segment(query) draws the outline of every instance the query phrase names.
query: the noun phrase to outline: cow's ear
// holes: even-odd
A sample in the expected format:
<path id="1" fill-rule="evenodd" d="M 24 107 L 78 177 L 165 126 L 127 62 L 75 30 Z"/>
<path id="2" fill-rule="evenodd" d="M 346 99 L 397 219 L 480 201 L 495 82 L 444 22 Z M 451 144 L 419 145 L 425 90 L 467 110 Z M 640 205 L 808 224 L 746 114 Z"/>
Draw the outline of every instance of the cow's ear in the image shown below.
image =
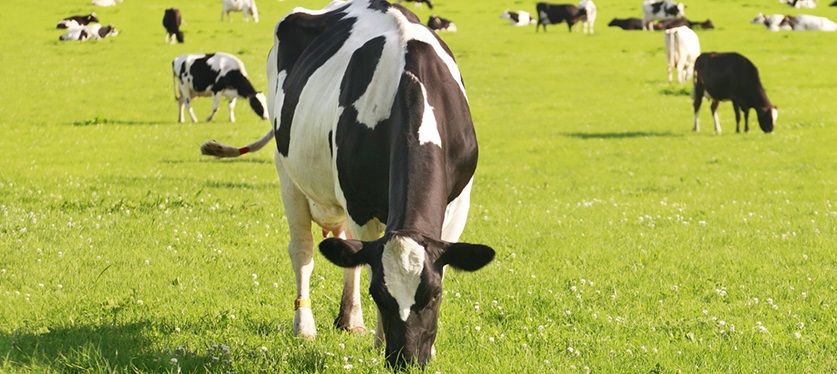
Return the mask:
<path id="1" fill-rule="evenodd" d="M 460 243 L 450 243 L 438 260 L 439 265 L 450 265 L 457 269 L 468 271 L 475 271 L 480 269 L 492 261 L 495 256 L 495 251 L 490 247 L 478 244 Z"/>
<path id="2" fill-rule="evenodd" d="M 354 267 L 366 264 L 367 262 L 365 258 L 364 246 L 363 242 L 356 240 L 345 240 L 337 238 L 327 238 L 319 244 L 320 252 L 331 262 L 341 267 Z"/>

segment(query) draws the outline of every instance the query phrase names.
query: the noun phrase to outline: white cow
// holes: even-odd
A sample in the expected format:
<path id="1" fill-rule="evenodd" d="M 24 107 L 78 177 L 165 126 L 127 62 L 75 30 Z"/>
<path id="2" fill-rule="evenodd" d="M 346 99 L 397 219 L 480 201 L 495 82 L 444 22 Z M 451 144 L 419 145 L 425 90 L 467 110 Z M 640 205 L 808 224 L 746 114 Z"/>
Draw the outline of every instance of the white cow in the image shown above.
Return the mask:
<path id="1" fill-rule="evenodd" d="M 222 0 L 223 6 L 221 16 L 221 20 L 224 21 L 224 15 L 226 15 L 229 20 L 232 21 L 229 13 L 234 11 L 237 12 L 243 12 L 243 17 L 245 21 L 249 21 L 248 15 L 252 15 L 255 22 L 258 23 L 259 19 L 258 11 L 256 5 L 255 0 Z"/>
<path id="2" fill-rule="evenodd" d="M 117 5 L 117 3 L 122 3 L 123 0 L 92 0 L 92 4 L 98 6 L 108 7 Z"/>
<path id="3" fill-rule="evenodd" d="M 665 48 L 667 61 L 668 81 L 672 83 L 672 67 L 677 71 L 678 82 L 682 84 L 683 82 L 688 81 L 692 74 L 694 65 L 697 58 L 701 53 L 699 40 L 696 33 L 686 26 L 677 27 L 665 30 Z"/>
<path id="4" fill-rule="evenodd" d="M 643 15 L 643 30 L 653 30 L 651 23 L 656 20 L 664 20 L 685 17 L 685 5 L 682 3 L 676 3 L 671 0 L 645 0 L 642 5 Z"/>
<path id="5" fill-rule="evenodd" d="M 514 11 L 513 12 L 507 9 L 500 16 L 501 19 L 505 19 L 509 20 L 512 26 L 525 26 L 537 23 L 536 21 L 528 12 L 520 10 Z"/>
<path id="6" fill-rule="evenodd" d="M 810 9 L 816 8 L 816 0 L 779 0 L 779 3 L 786 4 L 789 6 L 796 8 L 812 8 Z"/>
<path id="7" fill-rule="evenodd" d="M 784 21 L 795 31 L 837 31 L 837 23 L 827 18 L 823 17 L 808 15 L 798 15 L 796 16 L 787 16 Z"/>
<path id="8" fill-rule="evenodd" d="M 60 36 L 58 40 L 65 41 L 81 40 L 82 41 L 90 39 L 103 39 L 110 36 L 114 36 L 118 35 L 118 30 L 113 25 L 103 26 L 99 24 L 88 24 L 90 25 L 78 26 L 69 28 L 68 31 Z"/>
<path id="9" fill-rule="evenodd" d="M 581 18 L 583 27 L 583 32 L 593 34 L 594 32 L 594 25 L 596 17 L 597 9 L 593 1 L 594 0 L 581 0 L 579 3 L 578 8 L 585 11 L 585 15 Z"/>
<path id="10" fill-rule="evenodd" d="M 776 32 L 782 30 L 792 30 L 791 25 L 785 21 L 786 16 L 779 14 L 767 15 L 767 16 L 759 12 L 751 21 L 752 24 L 763 24 L 767 30 Z"/>

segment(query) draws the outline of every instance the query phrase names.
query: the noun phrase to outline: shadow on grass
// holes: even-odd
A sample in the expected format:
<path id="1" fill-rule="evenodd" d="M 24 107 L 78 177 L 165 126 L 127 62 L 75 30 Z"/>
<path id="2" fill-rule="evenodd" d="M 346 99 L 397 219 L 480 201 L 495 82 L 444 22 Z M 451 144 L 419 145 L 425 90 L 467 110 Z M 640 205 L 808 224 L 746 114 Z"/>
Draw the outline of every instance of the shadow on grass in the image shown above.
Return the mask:
<path id="1" fill-rule="evenodd" d="M 160 124 L 166 122 L 152 121 L 122 120 L 105 118 L 95 117 L 95 118 L 84 120 L 71 122 L 70 124 L 73 126 L 84 126 L 107 125 L 155 125 Z"/>
<path id="2" fill-rule="evenodd" d="M 660 94 L 668 96 L 684 96 L 691 97 L 691 89 L 688 87 L 667 87 L 661 90 L 660 89 Z"/>
<path id="3" fill-rule="evenodd" d="M 271 159 L 259 159 L 257 158 L 244 156 L 236 158 L 217 158 L 209 156 L 205 156 L 197 160 L 192 159 L 168 160 L 161 160 L 160 163 L 173 164 L 200 163 L 213 162 L 221 164 L 229 163 L 234 164 L 250 163 L 257 164 L 272 164 L 275 162 Z"/>
<path id="4" fill-rule="evenodd" d="M 583 139 L 617 139 L 640 138 L 663 137 L 681 137 L 684 135 L 671 132 L 658 132 L 636 131 L 631 132 L 626 132 L 594 133 L 565 133 L 561 135 L 569 137 Z"/>
<path id="5" fill-rule="evenodd" d="M 0 352 L 5 352 L 3 367 L 25 370 L 64 372 L 114 372 L 118 371 L 135 372 L 186 372 L 205 371 L 211 361 L 210 357 L 197 355 L 187 349 L 179 349 L 169 352 L 154 352 L 154 345 L 150 337 L 153 329 L 149 322 L 137 322 L 122 325 L 108 326 L 83 326 L 61 327 L 24 333 L 0 333 Z M 171 363 L 176 358 L 176 364 Z"/>

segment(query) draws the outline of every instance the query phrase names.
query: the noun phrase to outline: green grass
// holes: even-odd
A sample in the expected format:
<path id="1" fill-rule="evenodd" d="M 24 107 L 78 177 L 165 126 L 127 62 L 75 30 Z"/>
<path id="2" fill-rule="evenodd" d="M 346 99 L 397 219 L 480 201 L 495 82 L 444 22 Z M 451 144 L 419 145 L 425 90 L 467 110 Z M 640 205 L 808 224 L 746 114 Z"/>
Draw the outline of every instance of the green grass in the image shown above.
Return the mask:
<path id="1" fill-rule="evenodd" d="M 693 133 L 689 85 L 667 84 L 662 35 L 606 28 L 611 17 L 639 17 L 639 1 L 596 0 L 600 12 L 595 35 L 568 34 L 562 25 L 536 34 L 533 27 L 511 28 L 497 17 L 506 8 L 534 11 L 534 2 L 440 0 L 434 12 L 457 23 L 460 32 L 442 35 L 456 55 L 464 76 L 482 153 L 473 191 L 471 217 L 462 240 L 491 245 L 499 252 L 495 262 L 475 274 L 448 272 L 433 372 L 724 372 L 835 372 L 837 280 L 837 109 L 833 108 L 837 77 L 832 73 L 837 50 L 834 33 L 771 33 L 747 22 L 757 13 L 801 13 L 771 1 L 692 0 L 686 11 L 692 19 L 711 19 L 719 29 L 699 32 L 703 51 L 738 51 L 753 60 L 780 115 L 775 134 L 734 134 L 732 106 L 725 102 L 719 110 L 724 134 L 715 136 L 707 104 L 701 114 L 703 132 Z M 259 1 L 261 23 L 220 22 L 220 3 L 184 0 L 177 4 L 186 18 L 186 45 L 166 46 L 160 20 L 168 2 L 128 0 L 116 7 L 95 9 L 103 23 L 113 23 L 122 33 L 113 39 L 77 43 L 57 42 L 61 31 L 51 28 L 60 18 L 93 10 L 84 1 L 45 0 L 34 13 L 27 2 L 8 3 L 0 43 L 0 66 L 4 66 L 0 104 L 0 372 L 346 372 L 386 372 L 382 354 L 371 347 L 371 337 L 334 331 L 342 272 L 317 255 L 312 287 L 319 337 L 312 342 L 292 338 L 294 276 L 286 253 L 287 235 L 277 179 L 269 151 L 221 161 L 199 156 L 198 146 L 208 138 L 242 146 L 260 137 L 267 127 L 240 102 L 237 124 L 229 124 L 223 105 L 214 123 L 178 124 L 170 74 L 170 59 L 184 53 L 224 51 L 241 56 L 255 85 L 266 90 L 264 63 L 275 23 L 296 5 L 319 8 L 327 2 Z M 364 304 L 367 327 L 374 328 L 374 302 Z M 212 102 L 198 99 L 195 114 L 204 119 Z M 837 19 L 837 8 L 801 11 Z M 424 21 L 430 10 L 415 9 Z"/>

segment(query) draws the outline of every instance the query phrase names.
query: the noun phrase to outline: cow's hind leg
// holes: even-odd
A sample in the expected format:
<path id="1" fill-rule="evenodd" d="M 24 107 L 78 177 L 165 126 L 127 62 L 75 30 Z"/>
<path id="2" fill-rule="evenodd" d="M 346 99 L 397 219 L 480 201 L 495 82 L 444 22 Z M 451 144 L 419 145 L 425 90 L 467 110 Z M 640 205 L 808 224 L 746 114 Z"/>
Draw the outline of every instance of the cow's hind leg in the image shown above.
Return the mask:
<path id="1" fill-rule="evenodd" d="M 719 105 L 719 101 L 717 100 L 712 100 L 711 109 L 712 114 L 715 127 L 716 134 L 721 134 L 722 132 L 719 122 L 719 118 L 717 112 L 718 107 Z"/>
<path id="2" fill-rule="evenodd" d="M 740 133 L 740 121 L 741 115 L 740 111 L 741 108 L 734 102 L 733 101 L 733 106 L 735 115 L 736 123 L 736 133 Z"/>
<path id="3" fill-rule="evenodd" d="M 693 131 L 697 132 L 700 130 L 699 123 L 699 110 L 701 106 L 704 95 L 704 88 L 702 83 L 696 79 L 693 88 L 692 93 L 694 113 L 694 126 Z"/>
<path id="4" fill-rule="evenodd" d="M 214 116 L 218 109 L 220 104 L 220 95 L 221 94 L 217 93 L 213 95 L 213 101 L 212 108 L 206 120 L 208 122 L 210 122 Z"/>
<path id="5" fill-rule="evenodd" d="M 232 97 L 234 98 L 229 99 L 228 108 L 229 114 L 229 118 L 230 122 L 235 122 L 234 109 L 236 101 L 236 97 Z"/>
<path id="6" fill-rule="evenodd" d="M 313 256 L 313 238 L 311 232 L 311 225 L 312 219 L 307 199 L 281 167 L 280 155 L 277 150 L 274 154 L 277 171 L 279 175 L 283 203 L 288 223 L 290 239 L 288 246 L 288 251 L 295 274 L 297 293 L 297 297 L 294 303 L 295 312 L 293 326 L 293 335 L 311 339 L 315 338 L 317 333 L 312 311 L 310 295 L 310 278 L 314 267 Z"/>
<path id="7" fill-rule="evenodd" d="M 749 115 L 749 109 L 742 109 L 744 113 L 745 127 L 745 133 L 748 133 L 749 131 L 748 119 Z"/>

